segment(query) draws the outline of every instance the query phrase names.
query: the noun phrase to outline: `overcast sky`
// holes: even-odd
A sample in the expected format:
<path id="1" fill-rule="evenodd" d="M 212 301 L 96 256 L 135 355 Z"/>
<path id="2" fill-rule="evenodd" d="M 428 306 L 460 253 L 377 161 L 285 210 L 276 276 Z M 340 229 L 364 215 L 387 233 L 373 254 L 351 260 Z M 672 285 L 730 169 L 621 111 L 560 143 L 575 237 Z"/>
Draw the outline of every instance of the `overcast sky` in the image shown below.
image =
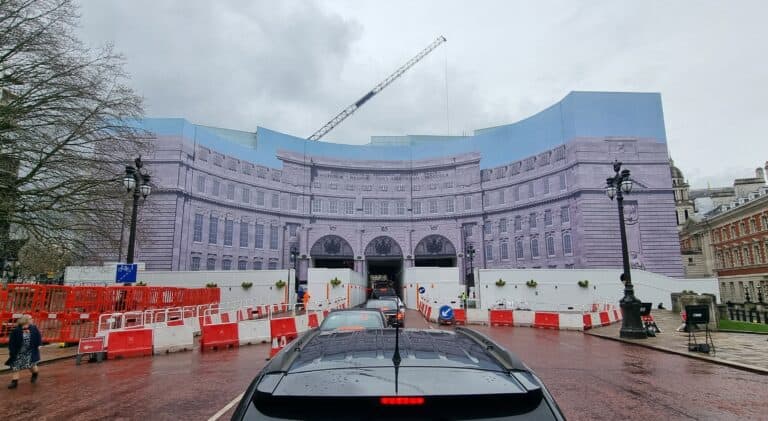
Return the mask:
<path id="1" fill-rule="evenodd" d="M 469 133 L 475 129 L 513 122 L 538 112 L 574 90 L 645 91 L 662 93 L 670 153 L 694 187 L 729 185 L 734 177 L 748 177 L 768 159 L 768 140 L 765 134 L 768 92 L 767 1 L 463 1 L 302 1 L 82 0 L 82 38 L 94 47 L 111 41 L 125 55 L 136 91 L 146 99 L 148 117 L 183 117 L 195 123 L 251 131 L 259 125 L 305 138 L 442 34 L 449 40 L 325 137 L 349 143 L 367 143 L 372 135 Z"/>

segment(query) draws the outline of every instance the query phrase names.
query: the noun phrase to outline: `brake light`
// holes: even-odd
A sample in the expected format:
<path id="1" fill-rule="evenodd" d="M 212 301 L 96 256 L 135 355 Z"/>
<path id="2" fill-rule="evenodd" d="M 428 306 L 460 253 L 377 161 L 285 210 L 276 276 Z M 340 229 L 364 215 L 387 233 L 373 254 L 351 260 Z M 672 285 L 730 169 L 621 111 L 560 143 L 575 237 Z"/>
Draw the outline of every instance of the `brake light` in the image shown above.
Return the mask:
<path id="1" fill-rule="evenodd" d="M 404 316 L 403 313 L 399 312 L 398 311 L 397 318 L 397 319 L 402 320 Z"/>
<path id="2" fill-rule="evenodd" d="M 408 406 L 423 405 L 425 401 L 423 397 L 380 397 L 380 405 L 392 405 L 390 406 L 399 405 Z"/>

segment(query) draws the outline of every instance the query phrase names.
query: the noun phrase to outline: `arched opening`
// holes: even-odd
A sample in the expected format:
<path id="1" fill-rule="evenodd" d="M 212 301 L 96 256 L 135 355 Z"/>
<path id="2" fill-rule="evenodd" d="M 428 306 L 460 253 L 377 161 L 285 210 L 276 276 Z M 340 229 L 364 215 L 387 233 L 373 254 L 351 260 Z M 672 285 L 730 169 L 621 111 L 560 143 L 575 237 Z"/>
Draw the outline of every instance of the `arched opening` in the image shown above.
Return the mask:
<path id="1" fill-rule="evenodd" d="M 423 238 L 417 245 L 414 251 L 415 266 L 420 267 L 456 267 L 456 250 L 452 242 L 442 235 L 434 234 Z"/>
<path id="2" fill-rule="evenodd" d="M 375 287 L 377 283 L 387 284 L 396 290 L 398 295 L 402 294 L 403 256 L 402 250 L 398 243 L 390 237 L 386 236 L 379 236 L 370 241 L 366 247 L 364 252 L 366 263 L 368 284 L 370 288 Z"/>
<path id="3" fill-rule="evenodd" d="M 310 250 L 310 256 L 314 267 L 323 268 L 343 268 L 354 269 L 354 255 L 351 245 L 344 239 L 336 235 L 326 235 L 316 241 Z"/>

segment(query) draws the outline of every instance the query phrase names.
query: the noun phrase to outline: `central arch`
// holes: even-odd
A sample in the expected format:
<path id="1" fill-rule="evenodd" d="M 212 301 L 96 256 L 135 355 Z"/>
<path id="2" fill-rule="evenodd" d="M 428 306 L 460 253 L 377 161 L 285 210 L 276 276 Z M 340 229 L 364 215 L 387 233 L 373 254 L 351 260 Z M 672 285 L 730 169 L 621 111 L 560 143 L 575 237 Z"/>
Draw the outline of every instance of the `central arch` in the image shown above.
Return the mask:
<path id="1" fill-rule="evenodd" d="M 370 241 L 366 247 L 364 253 L 366 261 L 366 266 L 367 278 L 369 287 L 373 287 L 375 281 L 388 281 L 398 294 L 402 295 L 403 263 L 403 254 L 400 245 L 392 238 L 388 236 L 378 236 Z"/>
<path id="2" fill-rule="evenodd" d="M 310 256 L 313 262 L 313 267 L 330 268 L 345 268 L 354 269 L 354 255 L 353 250 L 349 243 L 342 237 L 335 235 L 326 235 L 316 240 L 310 250 Z"/>
<path id="3" fill-rule="evenodd" d="M 457 255 L 455 247 L 449 239 L 439 234 L 435 234 L 424 237 L 417 245 L 414 250 L 415 266 L 446 267 L 455 267 Z"/>

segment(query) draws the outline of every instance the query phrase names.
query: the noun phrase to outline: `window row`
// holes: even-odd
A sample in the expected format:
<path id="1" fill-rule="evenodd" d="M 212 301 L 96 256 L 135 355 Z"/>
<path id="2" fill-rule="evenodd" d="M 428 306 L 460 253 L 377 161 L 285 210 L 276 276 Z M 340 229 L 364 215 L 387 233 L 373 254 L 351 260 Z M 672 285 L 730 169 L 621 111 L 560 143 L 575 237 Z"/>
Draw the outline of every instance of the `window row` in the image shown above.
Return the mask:
<path id="1" fill-rule="evenodd" d="M 756 233 L 762 231 L 768 231 L 768 215 L 764 214 L 762 215 L 750 217 L 737 223 L 732 223 L 727 227 L 723 227 L 719 230 L 715 232 L 716 238 L 718 242 L 724 241 L 737 238 L 741 236 L 748 235 L 752 233 Z M 760 222 L 758 227 L 758 217 Z"/>
<path id="2" fill-rule="evenodd" d="M 768 242 L 763 243 L 755 243 L 751 245 L 746 245 L 723 251 L 717 253 L 717 261 L 719 268 L 736 268 L 753 265 L 758 265 L 768 263 Z"/>
<path id="3" fill-rule="evenodd" d="M 207 240 L 208 244 L 217 244 L 219 240 L 219 217 L 212 215 L 208 217 L 208 235 Z M 198 213 L 194 215 L 193 234 L 193 242 L 203 242 L 204 219 L 204 215 Z M 234 233 L 234 220 L 230 219 L 224 219 L 223 246 L 232 246 Z M 265 241 L 265 224 L 254 223 L 254 248 L 263 249 Z M 239 234 L 239 247 L 244 248 L 249 248 L 249 233 L 251 224 L 244 222 L 240 222 L 238 230 Z M 277 250 L 279 241 L 279 227 L 275 225 L 269 225 L 269 231 L 268 244 L 270 249 Z M 290 231 L 290 235 L 295 236 L 296 224 L 289 225 Z"/>
<path id="4" fill-rule="evenodd" d="M 510 203 L 521 201 L 521 195 L 529 199 L 534 197 L 538 194 L 549 195 L 554 189 L 554 177 L 544 177 L 543 179 L 531 181 L 527 183 L 517 186 L 511 188 L 511 198 L 507 194 L 508 188 L 502 188 L 486 194 L 484 198 L 485 205 L 497 204 L 502 205 L 507 203 L 507 199 L 512 201 Z M 557 186 L 561 192 L 567 190 L 566 172 L 558 174 Z"/>
<path id="5" fill-rule="evenodd" d="M 516 238 L 514 241 L 514 258 L 520 260 L 525 259 L 525 248 L 528 247 L 529 253 L 529 257 L 535 259 L 540 257 L 542 252 L 549 257 L 557 257 L 556 242 L 555 236 L 552 232 L 544 236 L 544 245 L 540 244 L 540 239 L 537 237 L 530 238 L 527 242 L 522 238 Z M 561 251 L 563 256 L 569 256 L 573 254 L 572 239 L 570 231 L 564 231 L 561 237 Z M 510 260 L 510 250 L 511 244 L 506 241 L 501 241 L 498 246 L 499 253 L 498 256 L 499 260 Z M 485 246 L 485 255 L 487 260 L 491 261 L 495 260 L 494 245 L 492 242 L 487 242 Z"/>
<path id="6" fill-rule="evenodd" d="M 280 208 L 280 193 L 274 192 L 270 193 L 263 190 L 256 190 L 253 198 L 251 189 L 245 187 L 237 189 L 240 194 L 236 197 L 236 186 L 230 183 L 223 188 L 225 200 L 236 201 L 246 204 L 253 204 L 260 207 L 266 207 L 268 203 L 271 208 Z M 299 211 L 299 195 L 289 194 L 288 205 L 291 211 Z M 214 179 L 211 185 L 210 196 L 219 197 L 222 189 L 219 180 Z M 199 175 L 197 178 L 197 193 L 207 193 L 205 176 Z"/>
<path id="7" fill-rule="evenodd" d="M 220 270 L 233 270 L 233 259 L 225 258 L 221 260 L 221 265 L 217 269 L 217 259 L 208 257 L 205 262 L 205 270 L 211 271 L 219 269 Z M 250 269 L 255 270 L 259 270 L 263 269 L 263 264 L 262 260 L 255 259 L 249 266 L 248 259 L 237 259 L 237 270 L 246 270 Z M 190 262 L 189 270 L 194 271 L 202 270 L 201 264 L 203 259 L 199 256 L 192 256 Z M 278 269 L 278 260 L 270 259 L 267 264 L 267 269 L 272 270 Z"/>
<path id="8" fill-rule="evenodd" d="M 548 209 L 543 212 L 542 218 L 544 227 L 549 227 L 554 225 L 554 219 L 552 209 Z M 560 208 L 560 216 L 559 220 L 561 225 L 570 223 L 570 206 L 565 206 Z M 533 212 L 528 215 L 527 222 L 528 229 L 536 229 L 539 224 L 539 213 Z M 509 232 L 508 222 L 508 218 L 500 218 L 496 224 L 499 234 L 503 234 Z M 523 230 L 523 217 L 518 215 L 513 218 L 513 228 L 514 232 L 519 232 Z M 483 227 L 484 229 L 484 234 L 491 235 L 493 231 L 493 222 L 486 222 Z"/>

